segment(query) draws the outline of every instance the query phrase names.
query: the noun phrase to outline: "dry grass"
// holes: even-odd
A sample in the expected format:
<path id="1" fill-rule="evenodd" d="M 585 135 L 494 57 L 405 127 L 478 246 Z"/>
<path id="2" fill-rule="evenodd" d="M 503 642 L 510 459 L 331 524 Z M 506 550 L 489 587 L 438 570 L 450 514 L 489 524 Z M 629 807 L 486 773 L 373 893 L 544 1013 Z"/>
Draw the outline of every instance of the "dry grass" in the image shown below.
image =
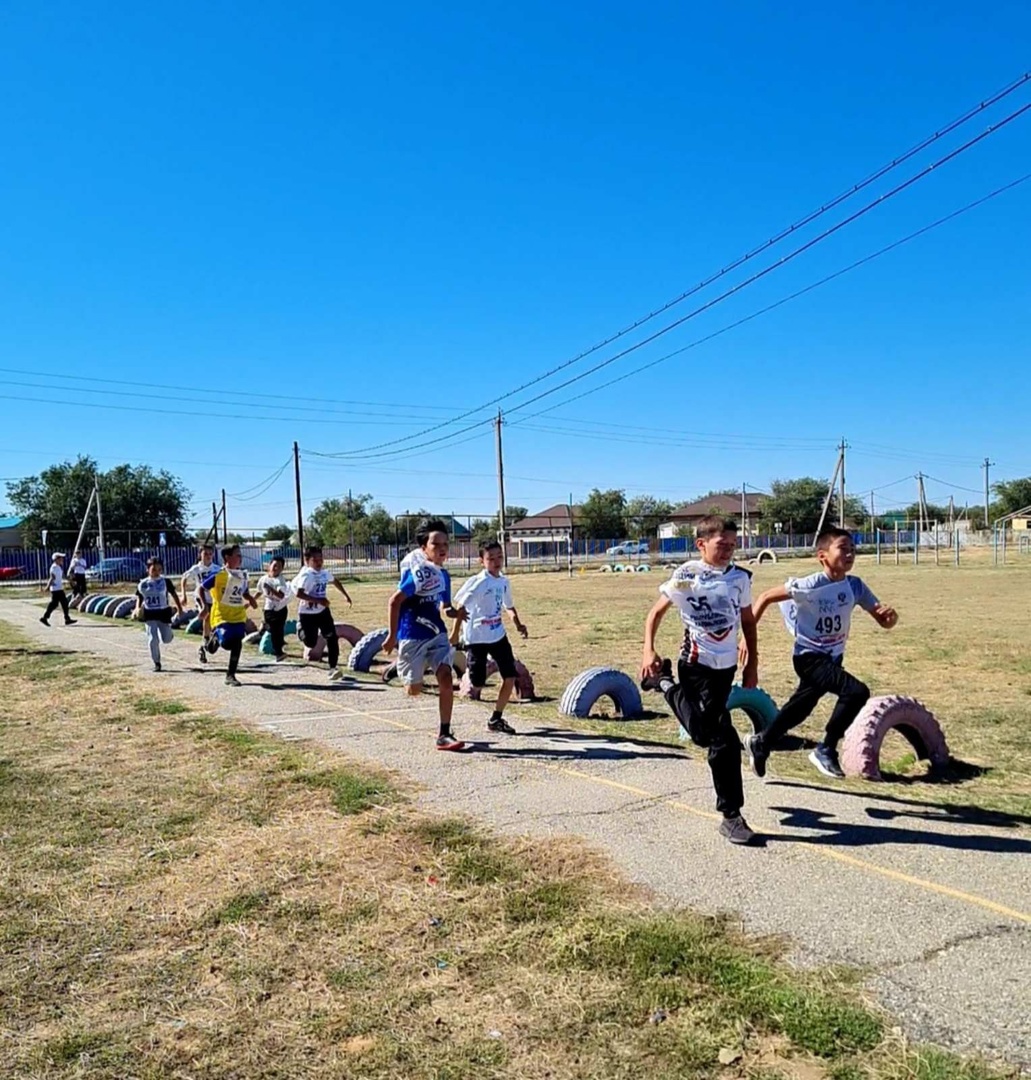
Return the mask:
<path id="1" fill-rule="evenodd" d="M 403 781 L 359 767 L 332 751 L 282 742 L 186 709 L 171 698 L 125 693 L 110 669 L 52 650 L 34 649 L 0 623 L 0 671 L 6 688 L 0 766 L 0 1076 L 104 1080 L 330 1078 L 441 1080 L 679 1077 L 820 1080 L 980 1080 L 997 1074 L 932 1051 L 918 1053 L 884 1034 L 885 1020 L 860 999 L 848 972 L 796 973 L 781 963 L 775 943 L 746 941 L 731 925 L 685 912 L 656 911 L 618 879 L 608 864 L 573 843 L 500 841 L 458 820 L 421 815 L 406 801 Z"/>
<path id="2" fill-rule="evenodd" d="M 890 734 L 881 759 L 900 774 L 878 790 L 972 805 L 1031 817 L 1031 753 L 1024 735 L 1031 725 L 1031 656 L 1026 643 L 1026 610 L 1031 578 L 1031 558 L 1012 556 L 1010 566 L 993 569 L 988 552 L 978 557 L 964 552 L 962 567 L 936 566 L 925 552 L 922 564 L 876 565 L 872 557 L 861 557 L 857 570 L 881 598 L 899 609 L 900 624 L 886 633 L 859 611 L 846 657 L 847 666 L 868 683 L 875 694 L 900 693 L 920 698 L 940 719 L 954 757 L 968 765 L 933 783 L 913 763 L 908 744 Z M 555 723 L 557 701 L 571 676 L 588 667 L 608 663 L 635 675 L 639 666 L 644 616 L 656 596 L 662 573 L 610 575 L 588 572 L 569 579 L 563 574 L 520 574 L 513 577 L 514 598 L 532 637 L 516 644 L 517 654 L 533 672 L 541 704 L 518 707 L 515 713 Z M 790 640 L 775 608 L 767 612 L 760 626 L 761 685 L 780 703 L 795 689 Z M 366 629 L 383 624 L 389 585 L 356 582 L 349 590 L 356 602 L 347 619 Z M 677 730 L 660 695 L 646 695 L 645 706 L 662 716 L 634 724 L 634 736 L 673 742 Z M 791 576 L 815 571 L 815 560 L 800 560 L 754 568 L 755 594 Z M 818 780 L 802 752 L 776 754 L 770 771 Z M 661 627 L 660 646 L 665 655 L 677 656 L 682 632 L 673 612 Z M 799 734 L 815 742 L 830 714 L 830 700 L 823 702 Z M 586 725 L 611 733 L 615 728 L 588 721 Z M 493 698 L 493 685 L 483 695 Z"/>

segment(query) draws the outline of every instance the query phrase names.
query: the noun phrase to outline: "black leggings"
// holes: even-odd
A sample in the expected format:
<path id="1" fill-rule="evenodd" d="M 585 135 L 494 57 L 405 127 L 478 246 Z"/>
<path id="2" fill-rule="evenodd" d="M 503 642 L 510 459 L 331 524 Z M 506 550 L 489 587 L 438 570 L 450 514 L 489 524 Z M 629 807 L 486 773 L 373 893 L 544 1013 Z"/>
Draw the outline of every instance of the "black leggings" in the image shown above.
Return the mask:
<path id="1" fill-rule="evenodd" d="M 835 749 L 849 727 L 870 697 L 870 690 L 865 684 L 844 670 L 841 657 L 834 658 L 822 653 L 809 652 L 795 655 L 794 666 L 800 680 L 798 687 L 781 709 L 769 728 L 760 735 L 762 747 L 767 750 L 773 749 L 784 734 L 807 719 L 822 696 L 828 693 L 837 696 L 838 700 L 828 722 L 823 742 L 829 749 Z"/>
<path id="2" fill-rule="evenodd" d="M 63 590 L 56 590 L 51 593 L 51 597 L 43 619 L 48 620 L 53 613 L 60 605 L 66 622 L 69 618 L 69 600 Z"/>
<path id="3" fill-rule="evenodd" d="M 326 606 L 317 613 L 309 614 L 300 614 L 300 635 L 303 642 L 307 647 L 312 648 L 316 645 L 320 632 L 326 641 L 328 665 L 331 669 L 337 667 L 339 658 L 339 643 L 331 610 Z"/>
<path id="4" fill-rule="evenodd" d="M 739 813 L 743 805 L 741 744 L 726 707 L 736 668 L 716 669 L 690 663 L 681 657 L 678 663 L 678 682 L 665 693 L 667 702 L 695 744 L 708 750 L 708 763 L 712 774 L 717 809 L 727 818 Z"/>
<path id="5" fill-rule="evenodd" d="M 221 648 L 225 649 L 228 654 L 227 674 L 231 676 L 236 675 L 242 651 L 243 639 L 236 639 L 228 645 L 222 645 L 217 633 L 213 632 L 206 640 L 204 647 L 211 656 Z"/>
<path id="6" fill-rule="evenodd" d="M 274 656 L 280 656 L 284 653 L 285 625 L 288 612 L 286 607 L 277 610 L 265 609 L 264 614 L 264 629 L 269 633 L 273 647 Z"/>
<path id="7" fill-rule="evenodd" d="M 85 596 L 87 592 L 87 580 L 84 574 L 78 573 L 73 575 L 73 597 Z"/>

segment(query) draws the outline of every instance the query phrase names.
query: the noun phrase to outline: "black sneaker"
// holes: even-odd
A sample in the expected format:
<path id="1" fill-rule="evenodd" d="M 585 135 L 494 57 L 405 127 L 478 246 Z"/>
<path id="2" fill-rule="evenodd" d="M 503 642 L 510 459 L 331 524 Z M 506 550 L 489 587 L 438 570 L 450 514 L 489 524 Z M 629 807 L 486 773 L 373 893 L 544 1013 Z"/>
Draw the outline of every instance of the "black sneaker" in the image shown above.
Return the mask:
<path id="1" fill-rule="evenodd" d="M 225 684 L 229 686 L 239 687 L 242 685 L 238 679 L 233 675 L 227 674 L 225 678 Z"/>
<path id="2" fill-rule="evenodd" d="M 739 814 L 732 817 L 724 818 L 719 827 L 719 833 L 732 844 L 739 845 L 750 845 L 755 841 L 756 835 L 748 826 L 743 816 Z"/>
<path id="3" fill-rule="evenodd" d="M 204 645 L 198 646 L 198 657 L 199 661 L 203 664 L 207 664 L 208 661 L 206 649 Z"/>
<path id="4" fill-rule="evenodd" d="M 64 619 L 64 625 L 73 625 L 77 623 L 77 620 L 69 618 Z"/>
<path id="5" fill-rule="evenodd" d="M 841 768 L 836 750 L 831 749 L 820 743 L 809 755 L 810 762 L 824 775 L 835 779 L 845 779 L 845 774 Z"/>
<path id="6" fill-rule="evenodd" d="M 393 662 L 384 670 L 381 676 L 382 682 L 386 684 L 390 682 L 397 677 L 398 669 L 397 663 Z"/>
<path id="7" fill-rule="evenodd" d="M 50 626 L 49 620 L 44 616 L 39 619 L 40 623 L 48 627 Z"/>
<path id="8" fill-rule="evenodd" d="M 465 743 L 449 733 L 439 735 L 436 741 L 436 749 L 444 751 L 461 751 L 465 749 Z"/>
<path id="9" fill-rule="evenodd" d="M 641 690 L 648 690 L 661 691 L 661 680 L 666 679 L 673 680 L 672 663 L 669 658 L 664 658 L 662 662 L 660 673 L 656 675 L 649 674 L 641 680 L 640 684 Z"/>
<path id="10" fill-rule="evenodd" d="M 275 656 L 276 663 L 284 662 L 287 658 L 287 654 L 282 653 Z"/>
<path id="11" fill-rule="evenodd" d="M 760 738 L 757 734 L 746 736 L 744 746 L 752 770 L 756 776 L 761 778 L 765 777 L 768 753 L 762 745 Z"/>
<path id="12" fill-rule="evenodd" d="M 498 718 L 488 720 L 487 727 L 490 732 L 498 732 L 510 735 L 518 734 L 516 729 L 509 724 L 502 716 Z"/>
<path id="13" fill-rule="evenodd" d="M 162 667 L 160 662 L 155 662 L 153 666 L 154 672 L 161 672 Z"/>

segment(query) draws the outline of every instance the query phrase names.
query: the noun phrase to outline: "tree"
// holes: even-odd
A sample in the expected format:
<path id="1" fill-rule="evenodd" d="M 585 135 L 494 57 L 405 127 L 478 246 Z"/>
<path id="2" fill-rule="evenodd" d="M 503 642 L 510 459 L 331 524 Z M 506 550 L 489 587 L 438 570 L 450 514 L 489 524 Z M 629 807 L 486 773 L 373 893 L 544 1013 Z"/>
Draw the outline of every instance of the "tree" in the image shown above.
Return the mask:
<path id="1" fill-rule="evenodd" d="M 614 489 L 603 491 L 593 488 L 581 506 L 578 518 L 578 531 L 585 537 L 596 539 L 623 539 L 627 533 L 627 502 L 624 490 Z"/>
<path id="2" fill-rule="evenodd" d="M 286 544 L 291 540 L 294 531 L 289 525 L 283 524 L 279 524 L 270 527 L 266 529 L 264 536 L 265 541 L 282 543 Z"/>
<path id="3" fill-rule="evenodd" d="M 168 543 L 173 545 L 186 542 L 187 511 L 190 494 L 180 479 L 164 470 L 155 472 L 148 466 L 119 465 L 105 473 L 98 473 L 96 461 L 81 455 L 76 461 L 52 465 L 37 475 L 7 484 L 8 497 L 13 509 L 24 518 L 24 534 L 31 545 L 40 544 L 43 528 L 56 536 L 77 536 L 95 478 L 100 488 L 105 537 L 112 539 L 148 545 L 156 544 L 160 533 L 164 531 Z"/>
<path id="4" fill-rule="evenodd" d="M 384 507 L 374 502 L 371 494 L 362 493 L 341 498 L 325 500 L 312 512 L 308 528 L 312 542 L 332 547 L 343 546 L 352 543 L 363 546 L 375 543 L 393 543 L 395 528 L 394 519 Z"/>
<path id="5" fill-rule="evenodd" d="M 919 522 L 923 517 L 932 524 L 936 521 L 946 523 L 949 519 L 949 510 L 947 506 L 942 506 L 926 502 L 924 509 L 920 507 L 919 503 L 913 503 L 900 511 L 906 521 Z M 953 513 L 958 517 L 958 512 Z"/>
<path id="6" fill-rule="evenodd" d="M 829 484 L 828 480 L 809 477 L 772 481 L 770 494 L 761 502 L 761 524 L 764 529 L 772 531 L 779 526 L 784 532 L 811 533 L 817 529 Z M 862 502 L 858 498 L 846 495 L 845 514 L 846 523 L 861 524 L 866 516 Z M 839 519 L 837 492 L 828 508 L 827 523 L 836 524 Z"/>
<path id="7" fill-rule="evenodd" d="M 490 540 L 497 540 L 499 535 L 499 520 L 496 513 L 489 519 L 478 518 L 471 521 L 470 528 L 472 540 L 477 545 Z M 529 511 L 526 507 L 510 504 L 506 504 L 505 512 L 506 528 L 510 528 L 514 524 L 528 516 Z"/>
<path id="8" fill-rule="evenodd" d="M 999 482 L 992 486 L 992 490 L 996 497 L 996 502 L 989 507 L 993 521 L 1001 517 L 1024 510 L 1031 505 L 1031 477 Z"/>
<path id="9" fill-rule="evenodd" d="M 669 501 L 645 494 L 637 496 L 627 502 L 625 510 L 631 534 L 637 538 L 655 535 L 660 524 L 668 520 L 674 506 Z"/>

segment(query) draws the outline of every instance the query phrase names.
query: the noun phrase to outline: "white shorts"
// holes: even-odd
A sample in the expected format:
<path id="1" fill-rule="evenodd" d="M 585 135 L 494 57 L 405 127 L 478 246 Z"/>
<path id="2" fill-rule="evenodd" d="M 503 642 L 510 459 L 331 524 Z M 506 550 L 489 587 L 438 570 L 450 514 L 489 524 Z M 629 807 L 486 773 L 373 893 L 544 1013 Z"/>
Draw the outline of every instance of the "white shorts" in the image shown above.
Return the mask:
<path id="1" fill-rule="evenodd" d="M 441 665 L 451 665 L 452 651 L 447 634 L 442 632 L 433 638 L 404 640 L 399 643 L 397 669 L 398 675 L 404 685 L 409 686 L 423 683 L 426 672 L 435 673 Z"/>

